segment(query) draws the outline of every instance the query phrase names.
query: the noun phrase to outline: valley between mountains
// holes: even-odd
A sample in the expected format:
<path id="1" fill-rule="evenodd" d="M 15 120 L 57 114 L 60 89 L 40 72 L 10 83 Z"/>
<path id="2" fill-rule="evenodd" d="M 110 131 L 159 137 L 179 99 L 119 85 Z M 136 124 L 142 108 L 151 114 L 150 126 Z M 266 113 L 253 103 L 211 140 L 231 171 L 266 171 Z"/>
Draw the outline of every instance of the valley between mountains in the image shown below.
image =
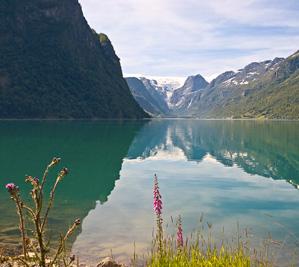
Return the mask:
<path id="1" fill-rule="evenodd" d="M 126 79 L 132 94 L 141 107 L 148 113 L 153 116 L 160 117 L 185 117 L 208 118 L 250 118 L 273 119 L 299 119 L 299 51 L 286 58 L 277 58 L 260 62 L 254 62 L 249 64 L 236 72 L 232 71 L 227 71 L 221 74 L 209 83 L 199 74 L 193 76 L 189 76 L 183 84 L 176 80 L 164 80 L 148 79 L 144 77 L 127 77 Z"/>

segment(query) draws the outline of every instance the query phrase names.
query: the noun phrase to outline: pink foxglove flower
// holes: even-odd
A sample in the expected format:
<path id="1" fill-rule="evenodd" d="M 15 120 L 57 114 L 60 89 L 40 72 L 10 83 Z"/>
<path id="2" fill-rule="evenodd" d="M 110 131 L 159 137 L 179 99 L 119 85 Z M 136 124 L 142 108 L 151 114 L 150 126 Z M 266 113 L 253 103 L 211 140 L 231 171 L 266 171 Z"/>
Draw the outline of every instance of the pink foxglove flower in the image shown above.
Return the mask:
<path id="1" fill-rule="evenodd" d="M 183 234 L 182 223 L 181 216 L 179 216 L 178 221 L 177 237 L 177 246 L 178 248 L 182 248 L 183 246 Z"/>
<path id="2" fill-rule="evenodd" d="M 157 216 L 160 216 L 162 213 L 162 204 L 161 195 L 159 191 L 159 188 L 157 176 L 156 174 L 154 177 L 154 187 L 153 194 L 154 200 L 153 204 L 154 210 Z"/>
<path id="3" fill-rule="evenodd" d="M 153 196 L 154 200 L 153 201 L 153 205 L 154 211 L 156 215 L 157 229 L 157 231 L 156 236 L 157 234 L 158 250 L 160 252 L 162 256 L 163 250 L 163 229 L 162 225 L 163 221 L 162 216 L 162 202 L 161 198 L 162 198 L 159 190 L 158 179 L 156 174 L 155 173 L 154 180 L 154 185 Z"/>

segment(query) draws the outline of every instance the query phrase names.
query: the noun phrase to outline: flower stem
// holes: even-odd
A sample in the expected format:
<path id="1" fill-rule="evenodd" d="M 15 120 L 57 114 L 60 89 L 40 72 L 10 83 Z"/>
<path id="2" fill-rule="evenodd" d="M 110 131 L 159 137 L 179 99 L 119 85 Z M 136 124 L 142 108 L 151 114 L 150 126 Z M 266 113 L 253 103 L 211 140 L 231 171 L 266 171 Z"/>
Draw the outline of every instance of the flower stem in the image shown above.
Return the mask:
<path id="1" fill-rule="evenodd" d="M 14 199 L 16 203 L 17 210 L 19 215 L 19 228 L 21 233 L 22 239 L 22 246 L 24 257 L 26 260 L 27 258 L 27 251 L 26 238 L 25 225 L 23 213 L 22 209 L 22 205 L 18 195 L 14 197 Z"/>

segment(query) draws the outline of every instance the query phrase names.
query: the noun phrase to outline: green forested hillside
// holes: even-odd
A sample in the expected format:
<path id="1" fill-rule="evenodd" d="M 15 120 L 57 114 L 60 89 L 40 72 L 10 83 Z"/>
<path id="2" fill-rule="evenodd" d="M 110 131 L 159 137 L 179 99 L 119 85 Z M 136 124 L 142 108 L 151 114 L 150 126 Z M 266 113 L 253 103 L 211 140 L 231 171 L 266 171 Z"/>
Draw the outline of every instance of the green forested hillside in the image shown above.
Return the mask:
<path id="1" fill-rule="evenodd" d="M 84 17 L 78 0 L 30 0 L 26 1 L 12 0 L 1 0 L 0 6 L 0 118 L 140 118 L 148 116 L 139 106 L 133 98 L 123 77 L 119 61 L 107 36 L 98 34 L 90 28 Z"/>
<path id="2" fill-rule="evenodd" d="M 210 84 L 198 98 L 194 101 L 192 107 L 184 114 L 204 118 L 253 118 L 276 119 L 299 119 L 299 52 L 297 52 L 285 59 L 275 59 L 272 61 L 268 61 L 257 63 L 252 63 L 237 73 L 233 73 L 223 80 L 221 75 L 213 81 Z"/>
<path id="3" fill-rule="evenodd" d="M 243 100 L 239 104 L 235 103 L 224 108 L 224 110 L 228 116 L 231 115 L 236 118 L 240 117 L 243 118 L 258 118 L 281 119 L 299 119 L 299 73 L 296 73 L 283 82 L 276 85 L 271 85 L 263 90 L 256 93 Z"/>

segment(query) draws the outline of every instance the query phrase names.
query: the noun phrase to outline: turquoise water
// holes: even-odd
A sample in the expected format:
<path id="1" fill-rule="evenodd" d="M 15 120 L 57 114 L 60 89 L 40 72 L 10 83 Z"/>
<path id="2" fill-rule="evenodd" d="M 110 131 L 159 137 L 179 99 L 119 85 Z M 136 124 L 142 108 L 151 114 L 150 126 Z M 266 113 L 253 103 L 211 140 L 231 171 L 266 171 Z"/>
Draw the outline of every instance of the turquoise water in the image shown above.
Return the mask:
<path id="1" fill-rule="evenodd" d="M 8 182 L 16 182 L 24 193 L 30 189 L 23 183 L 25 173 L 39 177 L 44 167 L 53 156 L 58 156 L 63 159 L 61 167 L 66 166 L 70 169 L 70 175 L 66 177 L 60 186 L 49 226 L 57 231 L 50 234 L 53 238 L 77 217 L 82 219 L 82 226 L 71 241 L 72 250 L 84 261 L 95 263 L 99 258 L 112 254 L 120 260 L 133 256 L 134 241 L 137 253 L 146 254 L 151 243 L 154 218 L 152 211 L 152 197 L 153 175 L 158 174 L 164 207 L 163 212 L 166 226 L 172 217 L 182 216 L 184 232 L 187 235 L 200 227 L 202 214 L 205 222 L 211 223 L 216 240 L 223 227 L 228 238 L 235 235 L 238 223 L 241 229 L 248 229 L 252 243 L 257 246 L 262 246 L 263 240 L 271 234 L 276 260 L 281 264 L 286 264 L 286 258 L 298 261 L 299 231 L 299 192 L 297 186 L 299 182 L 299 122 L 293 122 L 166 120 L 132 122 L 102 121 L 50 121 L 46 122 L 30 121 L 0 121 L 0 179 L 2 186 L 0 190 L 0 245 L 16 244 L 18 232 L 13 206 L 3 186 Z M 59 169 L 52 171 L 53 179 Z M 172 226 L 167 231 L 172 232 Z"/>

